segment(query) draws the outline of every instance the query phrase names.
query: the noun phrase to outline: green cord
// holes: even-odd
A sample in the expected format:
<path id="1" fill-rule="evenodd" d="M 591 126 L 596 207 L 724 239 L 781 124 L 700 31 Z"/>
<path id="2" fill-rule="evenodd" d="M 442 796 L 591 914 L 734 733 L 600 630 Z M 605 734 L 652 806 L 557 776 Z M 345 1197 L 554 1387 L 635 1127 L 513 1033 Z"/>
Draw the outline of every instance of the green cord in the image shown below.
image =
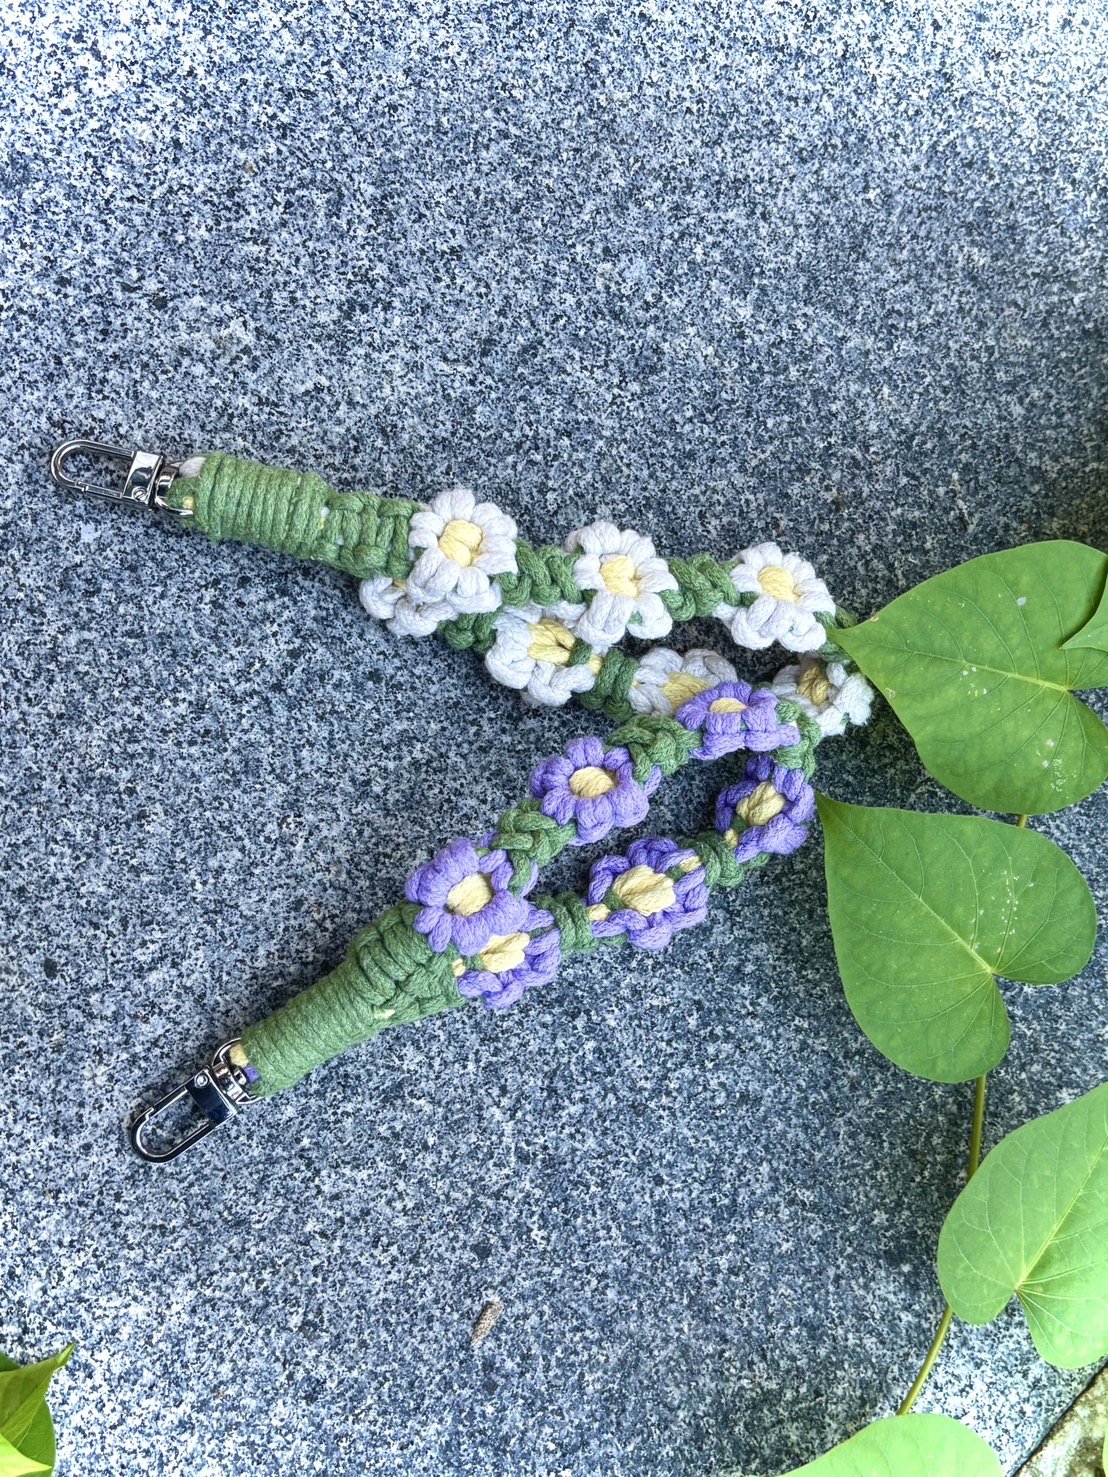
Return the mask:
<path id="1" fill-rule="evenodd" d="M 456 987 L 461 955 L 452 945 L 442 953 L 433 953 L 425 937 L 413 928 L 419 905 L 406 902 L 387 911 L 355 937 L 343 962 L 331 973 L 242 1034 L 242 1051 L 261 1077 L 254 1093 L 265 1097 L 285 1089 L 350 1046 L 366 1042 L 388 1026 L 410 1023 L 466 1002 Z M 489 849 L 503 849 L 513 861 L 514 887 L 527 886 L 534 867 L 543 867 L 572 842 L 576 829 L 545 815 L 536 801 L 528 799 L 502 815 Z M 611 734 L 610 744 L 627 748 L 638 774 L 648 774 L 655 764 L 670 776 L 688 762 L 700 738 L 669 717 L 638 717 Z M 716 830 L 705 830 L 678 843 L 700 857 L 706 887 L 734 888 L 769 859 L 766 852 L 740 863 L 725 839 Z M 534 905 L 551 913 L 558 928 L 561 959 L 623 939 L 596 940 L 585 905 L 572 893 L 554 898 L 535 896 Z M 793 704 L 783 701 L 778 706 L 780 721 L 796 723 L 802 736 L 798 745 L 778 752 L 778 762 L 812 776 L 820 729 Z"/>
<path id="2" fill-rule="evenodd" d="M 386 575 L 397 582 L 405 579 L 415 563 L 408 542 L 410 521 L 420 504 L 371 492 L 338 493 L 317 474 L 289 471 L 221 453 L 210 453 L 197 476 L 177 479 L 168 491 L 168 505 L 191 514 L 190 523 L 216 541 L 241 541 L 328 565 L 361 580 Z M 548 606 L 561 602 L 588 604 L 592 594 L 576 585 L 573 574 L 576 556 L 554 546 L 535 547 L 520 538 L 515 549 L 517 573 L 498 575 L 497 584 L 503 607 Z M 661 592 L 662 602 L 677 623 L 710 616 L 721 604 L 748 605 L 756 597 L 736 592 L 728 567 L 705 553 L 686 560 L 673 558 L 666 562 L 679 588 Z M 638 662 L 615 649 L 604 654 L 594 687 L 581 696 L 582 705 L 622 722 L 632 715 L 628 695 Z M 482 656 L 494 646 L 497 612 L 460 616 L 439 624 L 438 634 L 456 649 L 471 649 Z M 854 618 L 842 610 L 818 616 L 829 636 L 819 654 L 825 659 L 844 659 L 830 635 L 836 627 L 854 624 Z M 589 645 L 578 641 L 569 664 L 587 663 L 594 655 Z"/>
<path id="3" fill-rule="evenodd" d="M 408 528 L 419 504 L 370 492 L 338 493 L 316 474 L 288 471 L 220 453 L 208 454 L 198 475 L 174 482 L 166 501 L 191 515 L 189 523 L 216 541 L 237 540 L 325 564 L 361 580 L 381 576 L 402 582 L 414 566 Z M 413 925 L 419 907 L 402 902 L 357 935 L 341 965 L 243 1035 L 243 1051 L 260 1074 L 259 1096 L 279 1092 L 351 1045 L 367 1041 L 387 1026 L 411 1022 L 464 1003 L 456 983 L 465 966 L 453 945 L 437 955 Z M 628 697 L 639 661 L 613 648 L 601 658 L 594 687 L 579 696 L 584 707 L 600 710 L 624 725 L 608 741 L 629 751 L 640 783 L 657 766 L 668 776 L 684 765 L 701 740 L 673 719 L 634 715 Z M 592 597 L 573 580 L 575 557 L 556 547 L 536 548 L 521 540 L 516 545 L 517 573 L 498 576 L 498 589 L 504 606 L 584 604 Z M 521 889 L 574 838 L 574 827 L 557 824 L 531 799 L 503 815 L 490 847 L 503 849 L 513 861 L 513 889 Z M 678 586 L 661 597 L 677 622 L 710 615 L 722 604 L 748 604 L 754 597 L 736 592 L 728 567 L 705 555 L 667 561 Z M 682 843 L 698 852 L 707 886 L 734 887 L 767 859 L 764 853 L 740 864 L 726 842 L 713 829 Z M 581 899 L 568 895 L 533 900 L 555 917 L 562 957 L 598 946 Z M 453 647 L 485 655 L 494 644 L 497 613 L 459 616 L 441 623 L 437 632 Z M 795 704 L 779 703 L 780 720 L 799 724 L 802 742 L 777 756 L 781 765 L 811 773 L 820 730 Z M 592 648 L 578 640 L 569 657 L 570 666 L 594 661 Z M 825 628 L 853 623 L 847 614 L 820 616 Z M 829 640 L 820 655 L 841 655 Z"/>

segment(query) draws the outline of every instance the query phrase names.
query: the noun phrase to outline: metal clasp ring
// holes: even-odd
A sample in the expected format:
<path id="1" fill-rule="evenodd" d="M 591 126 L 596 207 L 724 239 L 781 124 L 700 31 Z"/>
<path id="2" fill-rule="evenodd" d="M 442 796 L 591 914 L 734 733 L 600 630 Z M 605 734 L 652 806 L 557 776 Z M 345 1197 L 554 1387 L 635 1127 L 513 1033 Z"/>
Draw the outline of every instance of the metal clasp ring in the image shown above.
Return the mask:
<path id="1" fill-rule="evenodd" d="M 51 456 L 49 470 L 56 484 L 68 491 L 81 493 L 126 506 L 163 510 L 187 517 L 191 510 L 171 507 L 166 500 L 169 489 L 179 472 L 179 466 L 160 454 L 99 443 L 85 439 L 72 439 L 56 447 Z M 66 473 L 65 462 L 75 455 L 98 456 L 127 467 L 122 485 L 105 486 L 90 480 L 83 480 Z"/>
<path id="2" fill-rule="evenodd" d="M 150 1163 L 164 1163 L 172 1161 L 255 1100 L 249 1094 L 249 1075 L 231 1061 L 230 1052 L 239 1042 L 237 1038 L 224 1044 L 214 1053 L 210 1067 L 202 1069 L 154 1103 L 138 1111 L 127 1124 L 127 1134 L 131 1147 L 138 1156 Z M 166 1148 L 155 1148 L 146 1142 L 146 1135 L 160 1117 L 188 1097 L 206 1121 Z"/>

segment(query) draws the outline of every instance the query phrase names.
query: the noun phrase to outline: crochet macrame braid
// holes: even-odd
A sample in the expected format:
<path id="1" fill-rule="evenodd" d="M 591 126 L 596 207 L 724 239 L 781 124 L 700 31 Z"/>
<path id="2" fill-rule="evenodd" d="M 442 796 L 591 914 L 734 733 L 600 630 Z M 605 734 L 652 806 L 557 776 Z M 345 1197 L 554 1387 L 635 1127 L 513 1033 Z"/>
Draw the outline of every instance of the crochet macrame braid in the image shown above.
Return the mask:
<path id="1" fill-rule="evenodd" d="M 685 560 L 660 558 L 649 538 L 602 521 L 571 534 L 563 547 L 536 548 L 520 539 L 510 517 L 464 488 L 452 488 L 427 505 L 370 493 L 338 493 L 317 475 L 284 471 L 219 453 L 186 461 L 166 500 L 213 540 L 236 539 L 327 564 L 359 579 L 362 604 L 400 634 L 431 635 L 484 657 L 487 671 L 534 703 L 580 702 L 620 724 L 607 738 L 576 738 L 532 772 L 528 795 L 479 840 L 456 838 L 407 879 L 404 899 L 359 933 L 337 969 L 245 1033 L 230 1053 L 253 1097 L 275 1094 L 343 1050 L 382 1031 L 478 998 L 502 1009 L 553 978 L 563 958 L 623 944 L 654 950 L 706 916 L 712 889 L 735 887 L 772 855 L 792 852 L 803 842 L 814 813 L 814 754 L 821 739 L 867 719 L 872 693 L 834 642 L 835 628 L 850 623 L 806 561 L 769 543 L 752 546 L 727 566 L 704 554 Z M 691 760 L 712 761 L 735 755 L 742 767 L 717 797 L 712 826 L 685 838 L 645 837 L 592 863 L 586 893 L 535 894 L 540 872 L 566 847 L 598 843 L 613 829 L 640 825 L 660 784 Z M 758 651 L 779 643 L 800 658 L 767 683 L 747 684 L 720 652 L 655 647 L 638 658 L 617 647 L 625 635 L 655 641 L 683 621 L 719 618 L 736 644 Z"/>

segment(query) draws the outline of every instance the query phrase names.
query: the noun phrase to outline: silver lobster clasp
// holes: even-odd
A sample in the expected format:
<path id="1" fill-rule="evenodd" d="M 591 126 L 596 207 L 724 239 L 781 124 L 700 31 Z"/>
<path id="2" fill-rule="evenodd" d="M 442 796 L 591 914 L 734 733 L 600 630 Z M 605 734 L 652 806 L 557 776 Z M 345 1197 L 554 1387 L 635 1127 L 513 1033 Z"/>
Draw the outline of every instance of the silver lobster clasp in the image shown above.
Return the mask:
<path id="1" fill-rule="evenodd" d="M 170 507 L 165 496 L 181 468 L 160 454 L 104 444 L 84 439 L 72 439 L 56 447 L 51 456 L 49 472 L 56 483 L 65 490 L 85 494 L 125 506 L 171 512 L 184 517 L 190 516 L 190 510 Z M 75 457 L 93 457 L 113 462 L 126 469 L 120 481 L 110 486 L 70 475 L 64 468 L 68 460 Z"/>
<path id="2" fill-rule="evenodd" d="M 237 1038 L 217 1048 L 208 1068 L 202 1069 L 151 1105 L 139 1110 L 127 1124 L 128 1139 L 134 1152 L 149 1163 L 165 1163 L 173 1160 L 241 1110 L 256 1101 L 250 1094 L 250 1086 L 258 1077 L 251 1067 L 239 1067 L 231 1059 L 232 1049 L 240 1043 Z M 171 1137 L 171 1124 L 159 1120 L 168 1119 L 178 1103 L 193 1110 L 193 1117 L 199 1114 L 201 1121 L 195 1126 L 187 1126 Z M 163 1142 L 152 1142 L 160 1134 Z"/>

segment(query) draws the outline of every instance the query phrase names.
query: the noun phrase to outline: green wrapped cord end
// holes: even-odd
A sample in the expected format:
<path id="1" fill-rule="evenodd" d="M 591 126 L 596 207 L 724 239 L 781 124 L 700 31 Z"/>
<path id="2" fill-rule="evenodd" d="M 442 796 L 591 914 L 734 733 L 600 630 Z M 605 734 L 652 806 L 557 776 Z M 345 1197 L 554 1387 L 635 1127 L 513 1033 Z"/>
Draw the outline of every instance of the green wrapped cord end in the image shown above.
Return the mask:
<path id="1" fill-rule="evenodd" d="M 408 545 L 409 522 L 418 505 L 406 499 L 387 498 L 371 492 L 338 493 L 319 474 L 290 471 L 218 452 L 187 459 L 167 493 L 166 505 L 185 515 L 214 541 L 241 541 L 295 557 L 321 562 L 362 580 L 382 573 L 398 579 L 410 572 L 412 561 Z M 189 476 L 193 464 L 199 469 Z"/>
<path id="2" fill-rule="evenodd" d="M 406 902 L 390 909 L 355 937 L 342 963 L 331 973 L 242 1034 L 242 1047 L 246 1059 L 260 1076 L 250 1095 L 261 1098 L 282 1091 L 350 1046 L 369 1041 L 387 1027 L 410 1023 L 467 1003 L 458 990 L 455 963 L 461 959 L 454 947 L 439 955 L 432 952 L 425 937 L 411 926 L 420 907 Z"/>

